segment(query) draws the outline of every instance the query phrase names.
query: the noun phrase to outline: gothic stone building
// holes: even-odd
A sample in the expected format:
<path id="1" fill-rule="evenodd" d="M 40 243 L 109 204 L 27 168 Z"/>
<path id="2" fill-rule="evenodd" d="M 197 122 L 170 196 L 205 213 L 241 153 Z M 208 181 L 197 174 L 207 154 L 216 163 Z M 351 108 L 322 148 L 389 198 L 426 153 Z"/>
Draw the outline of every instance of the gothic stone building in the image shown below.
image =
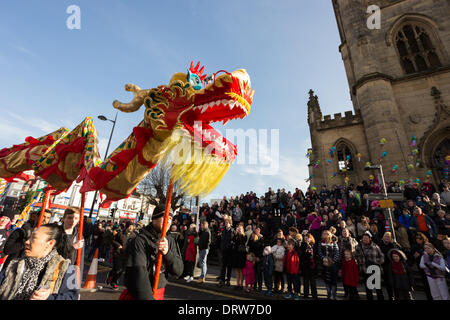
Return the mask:
<path id="1" fill-rule="evenodd" d="M 386 180 L 426 179 L 427 172 L 432 171 L 431 180 L 435 185 L 445 176 L 445 158 L 450 152 L 450 0 L 332 0 L 341 40 L 340 50 L 347 75 L 354 112 L 348 111 L 344 114 L 322 115 L 318 98 L 313 91 L 309 91 L 308 116 L 312 147 L 309 169 L 313 176 L 311 186 L 345 184 L 344 176 L 339 174 L 343 167 L 350 183 L 357 183 L 368 178 L 375 171 L 364 171 L 365 163 L 382 164 Z M 367 19 L 371 14 L 366 12 L 368 7 L 375 4 L 381 8 L 381 29 L 370 30 L 367 26 Z M 411 147 L 413 135 L 417 140 L 417 147 Z M 330 158 L 329 150 L 334 146 L 336 150 Z M 397 165 L 399 169 L 394 173 L 390 170 Z M 387 140 L 383 146 L 380 142 L 383 138 Z M 414 148 L 418 148 L 418 154 L 414 155 Z M 356 158 L 361 154 L 361 162 Z M 383 152 L 388 152 L 382 159 Z M 333 160 L 330 165 L 326 160 Z M 315 166 L 318 159 L 320 164 Z"/>

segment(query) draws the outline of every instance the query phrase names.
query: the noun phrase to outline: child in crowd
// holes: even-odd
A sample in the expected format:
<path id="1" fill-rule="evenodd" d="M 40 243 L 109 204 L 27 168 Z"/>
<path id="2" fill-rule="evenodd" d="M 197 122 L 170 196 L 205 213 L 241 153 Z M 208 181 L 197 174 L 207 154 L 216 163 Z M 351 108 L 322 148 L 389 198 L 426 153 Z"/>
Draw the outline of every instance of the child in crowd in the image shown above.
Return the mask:
<path id="1" fill-rule="evenodd" d="M 299 268 L 299 258 L 298 253 L 295 249 L 296 243 L 294 239 L 289 239 L 287 245 L 287 252 L 285 255 L 285 261 L 284 265 L 286 277 L 288 285 L 288 293 L 283 297 L 290 300 L 293 296 L 295 300 L 299 300 L 300 289 Z M 294 293 L 292 296 L 292 291 Z M 294 289 L 294 291 L 291 290 Z"/>
<path id="2" fill-rule="evenodd" d="M 391 249 L 388 253 L 388 258 L 391 259 L 387 269 L 388 273 L 387 277 L 390 284 L 394 291 L 395 300 L 413 300 L 412 295 L 413 286 L 414 282 L 414 277 L 410 266 L 406 263 L 407 259 L 405 253 L 400 250 L 396 249 Z"/>
<path id="3" fill-rule="evenodd" d="M 254 254 L 252 253 L 248 253 L 247 255 L 245 268 L 243 270 L 243 274 L 245 281 L 245 290 L 248 294 L 255 283 L 255 270 L 254 266 L 256 258 Z"/>
<path id="4" fill-rule="evenodd" d="M 264 249 L 263 253 L 263 257 L 262 264 L 263 262 L 264 282 L 267 289 L 265 295 L 269 296 L 272 295 L 273 276 L 272 278 L 274 267 L 274 260 L 271 249 L 270 245 L 267 245 Z"/>
<path id="5" fill-rule="evenodd" d="M 337 300 L 336 294 L 337 288 L 337 274 L 336 267 L 331 257 L 324 257 L 323 260 L 323 268 L 322 273 L 323 279 L 326 285 L 327 293 L 327 298 L 333 300 Z"/>
<path id="6" fill-rule="evenodd" d="M 356 261 L 353 256 L 352 251 L 348 249 L 344 251 L 344 258 L 341 264 L 341 268 L 344 290 L 344 298 L 352 300 L 359 300 L 360 298 L 357 289 L 359 282 L 359 270 Z"/>
<path id="7" fill-rule="evenodd" d="M 275 292 L 279 293 L 283 293 L 284 289 L 283 265 L 284 261 L 285 253 L 284 241 L 282 238 L 278 238 L 277 241 L 276 245 L 272 247 L 271 251 L 274 259 L 274 272 L 273 270 L 274 282 Z"/>

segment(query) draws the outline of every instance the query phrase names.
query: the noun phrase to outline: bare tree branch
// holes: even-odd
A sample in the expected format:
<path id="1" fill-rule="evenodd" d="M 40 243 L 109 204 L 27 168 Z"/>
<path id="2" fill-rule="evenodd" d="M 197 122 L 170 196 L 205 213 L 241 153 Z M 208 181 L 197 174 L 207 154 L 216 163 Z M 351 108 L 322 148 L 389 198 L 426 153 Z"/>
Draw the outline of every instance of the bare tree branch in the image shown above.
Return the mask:
<path id="1" fill-rule="evenodd" d="M 156 206 L 160 203 L 165 204 L 170 178 L 170 165 L 166 163 L 159 163 L 141 182 L 138 187 L 138 191 L 144 195 L 144 205 L 143 203 L 144 212 L 148 210 L 149 203 Z M 172 196 L 171 207 L 174 211 L 186 203 L 187 196 L 180 190 L 178 183 L 174 183 Z"/>

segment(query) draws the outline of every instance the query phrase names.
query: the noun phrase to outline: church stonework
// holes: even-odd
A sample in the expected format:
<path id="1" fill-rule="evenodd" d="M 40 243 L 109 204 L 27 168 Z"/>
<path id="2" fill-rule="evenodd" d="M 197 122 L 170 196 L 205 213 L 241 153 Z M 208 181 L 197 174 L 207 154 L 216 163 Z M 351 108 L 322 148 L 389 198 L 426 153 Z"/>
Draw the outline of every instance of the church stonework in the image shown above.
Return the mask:
<path id="1" fill-rule="evenodd" d="M 354 112 L 348 111 L 344 114 L 322 115 L 318 98 L 313 91 L 309 91 L 308 112 L 308 122 L 310 130 L 312 150 L 309 167 L 312 186 L 344 184 L 345 179 L 340 168 L 344 168 L 348 182 L 356 184 L 363 180 L 367 180 L 370 174 L 376 175 L 376 171 L 364 171 L 365 163 L 382 164 L 386 181 L 415 179 L 426 180 L 427 172 L 432 171 L 430 179 L 436 186 L 445 176 L 445 157 L 450 154 L 450 18 L 450 0 L 332 0 L 341 41 L 340 50 L 347 75 Z M 367 28 L 367 20 L 371 14 L 366 11 L 371 4 L 381 7 L 381 29 L 371 29 Z M 416 137 L 416 147 L 412 146 L 412 137 Z M 330 156 L 331 147 L 336 147 L 336 151 Z M 392 173 L 393 166 L 399 167 Z M 387 141 L 383 144 L 379 142 L 383 139 Z M 413 154 L 418 148 L 418 155 Z M 387 152 L 386 156 L 382 157 L 383 152 Z"/>

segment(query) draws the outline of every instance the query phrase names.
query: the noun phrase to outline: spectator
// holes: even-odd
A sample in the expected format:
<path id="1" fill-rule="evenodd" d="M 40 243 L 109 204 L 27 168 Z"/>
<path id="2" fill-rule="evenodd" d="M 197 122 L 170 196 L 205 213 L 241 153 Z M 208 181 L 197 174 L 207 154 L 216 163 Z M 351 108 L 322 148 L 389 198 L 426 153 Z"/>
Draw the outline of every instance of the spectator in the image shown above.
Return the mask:
<path id="1" fill-rule="evenodd" d="M 421 259 L 420 264 L 420 268 L 424 270 L 427 277 L 428 282 L 433 300 L 449 300 L 449 293 L 446 281 L 446 272 L 448 272 L 448 269 L 445 264 L 445 261 L 440 253 L 435 248 L 433 244 L 429 243 L 425 243 L 424 247 L 425 251 Z"/>
<path id="2" fill-rule="evenodd" d="M 413 274 L 411 269 L 407 263 L 406 264 L 407 259 L 406 255 L 400 250 L 396 248 L 392 248 L 387 254 L 388 260 L 387 266 L 385 270 L 387 276 L 386 277 L 394 293 L 395 300 L 413 300 L 412 293 L 414 282 Z"/>
<path id="3" fill-rule="evenodd" d="M 327 298 L 333 300 L 337 300 L 336 294 L 337 288 L 337 271 L 336 266 L 331 257 L 323 257 L 323 268 L 322 273 L 323 279 L 325 283 L 327 292 Z"/>
<path id="4" fill-rule="evenodd" d="M 0 274 L 0 300 L 77 300 L 79 297 L 79 292 L 77 288 L 69 288 L 70 278 L 74 276 L 77 269 L 70 265 L 70 258 L 71 244 L 64 238 L 66 233 L 56 224 L 46 224 L 38 228 L 26 242 L 25 245 L 24 256 L 11 261 L 8 267 L 3 269 Z"/>
<path id="5" fill-rule="evenodd" d="M 388 294 L 388 299 L 392 301 L 394 297 L 393 290 L 392 286 L 390 285 L 389 276 L 389 269 L 388 271 L 390 261 L 388 258 L 388 253 L 393 249 L 399 249 L 398 245 L 393 243 L 392 235 L 391 232 L 385 232 L 382 239 L 379 243 L 379 246 L 385 258 L 383 263 L 382 264 L 384 279 L 385 286 Z"/>
<path id="6" fill-rule="evenodd" d="M 184 263 L 184 273 L 186 282 L 191 282 L 193 279 L 193 275 L 195 263 L 196 258 L 197 250 L 196 246 L 198 242 L 198 235 L 195 224 L 191 224 L 188 229 L 184 238 L 184 243 L 182 251 L 182 255 Z"/>
<path id="7" fill-rule="evenodd" d="M 211 233 L 208 222 L 205 220 L 201 222 L 200 228 L 198 246 L 199 254 L 199 258 L 198 265 L 201 269 L 201 273 L 200 278 L 198 282 L 200 283 L 204 283 L 207 272 L 207 259 L 211 242 Z"/>
<path id="8" fill-rule="evenodd" d="M 362 216 L 361 219 L 361 221 L 357 223 L 357 233 L 358 239 L 361 239 L 363 235 L 364 235 L 366 231 L 370 231 L 370 226 L 368 217 L 364 216 Z"/>
<path id="9" fill-rule="evenodd" d="M 232 220 L 229 218 L 225 218 L 225 227 L 221 233 L 221 243 L 220 248 L 221 250 L 222 264 L 220 276 L 220 280 L 219 285 L 225 285 L 230 286 L 231 273 L 232 269 L 233 242 L 232 242 L 236 231 L 232 227 Z"/>
<path id="10" fill-rule="evenodd" d="M 299 258 L 298 253 L 295 249 L 296 242 L 292 239 L 289 239 L 287 243 L 287 252 L 285 255 L 285 260 L 284 264 L 285 272 L 286 277 L 288 286 L 288 291 L 284 298 L 287 299 L 291 299 L 293 296 L 295 300 L 299 300 L 300 289 L 299 278 Z"/>
<path id="11" fill-rule="evenodd" d="M 247 254 L 246 259 L 246 265 L 244 269 L 243 270 L 243 274 L 245 281 L 245 292 L 249 293 L 253 288 L 255 281 L 255 269 L 254 262 L 256 258 L 254 254 L 251 252 Z"/>
<path id="12" fill-rule="evenodd" d="M 10 262 L 14 259 L 22 257 L 24 254 L 25 246 L 25 242 L 30 238 L 32 233 L 34 229 L 37 225 L 39 220 L 38 212 L 31 212 L 28 221 L 24 223 L 22 227 L 17 229 L 11 233 L 4 244 L 3 250 L 3 254 L 8 256 L 3 264 L 3 268 L 6 268 Z M 48 224 L 50 221 L 53 213 L 49 210 L 45 210 L 43 220 L 43 224 Z"/>
<path id="13" fill-rule="evenodd" d="M 443 185 L 443 190 L 440 195 L 440 197 L 446 205 L 447 207 L 450 206 L 450 190 L 449 185 L 448 183 Z"/>
<path id="14" fill-rule="evenodd" d="M 125 269 L 126 251 L 128 240 L 133 238 L 136 236 L 133 231 L 134 226 L 131 222 L 127 222 L 126 229 L 121 232 L 117 232 L 112 242 L 113 248 L 113 267 L 108 276 L 106 283 L 111 285 L 114 291 L 119 289 L 117 284 L 121 276 Z"/>
<path id="15" fill-rule="evenodd" d="M 349 229 L 343 229 L 342 233 L 342 237 L 340 238 L 338 243 L 339 251 L 339 255 L 340 257 L 344 257 L 344 251 L 349 249 L 353 256 L 354 255 L 358 242 L 355 238 L 353 238 L 348 230 Z"/>
<path id="16" fill-rule="evenodd" d="M 262 261 L 264 277 L 264 282 L 267 289 L 266 293 L 264 294 L 267 296 L 271 296 L 272 294 L 273 277 L 274 263 L 274 259 L 272 254 L 271 247 L 269 243 L 266 244 L 268 245 L 264 248 L 263 253 L 263 257 Z"/>
<path id="17" fill-rule="evenodd" d="M 275 292 L 278 293 L 283 293 L 284 289 L 283 265 L 284 261 L 285 253 L 284 240 L 283 238 L 277 238 L 277 242 L 275 246 L 273 246 L 271 250 L 274 258 L 274 270 L 273 274 L 274 276 L 274 280 Z"/>
<path id="18" fill-rule="evenodd" d="M 80 270 L 84 270 L 84 239 L 78 240 L 79 225 L 78 224 L 80 217 L 80 212 L 78 208 L 74 207 L 69 207 L 65 209 L 64 214 L 62 220 L 63 224 L 62 224 L 64 231 L 67 236 L 66 238 L 69 243 L 73 248 L 71 260 L 71 263 L 75 265 L 77 262 L 77 251 L 81 248 L 81 258 L 79 266 L 80 266 Z"/>
<path id="19" fill-rule="evenodd" d="M 344 290 L 344 298 L 352 300 L 359 300 L 360 298 L 357 290 L 359 281 L 359 273 L 358 266 L 355 259 L 353 257 L 353 252 L 349 249 L 344 250 L 344 258 L 342 261 L 341 268 Z"/>
<path id="20" fill-rule="evenodd" d="M 399 218 L 399 221 L 406 230 L 410 230 L 411 225 L 411 221 L 412 217 L 409 210 L 405 208 L 402 210 L 402 214 Z"/>
<path id="21" fill-rule="evenodd" d="M 14 215 L 14 212 L 11 210 L 6 210 L 1 213 L 0 218 L 0 268 L 3 263 L 3 259 L 5 255 L 3 252 L 4 250 L 5 243 L 9 235 L 9 232 L 7 227 Z"/>
<path id="22" fill-rule="evenodd" d="M 411 220 L 411 225 L 410 229 L 416 232 L 422 232 L 425 236 L 433 242 L 437 235 L 436 232 L 436 226 L 433 220 L 427 215 L 425 215 L 420 207 L 415 207 L 414 211 L 414 215 Z"/>
<path id="23" fill-rule="evenodd" d="M 393 222 L 395 235 L 397 243 L 398 243 L 404 253 L 408 256 L 411 250 L 411 246 L 409 240 L 407 229 L 397 220 L 394 220 Z"/>
<path id="24" fill-rule="evenodd" d="M 246 237 L 242 226 L 238 226 L 235 233 L 233 241 L 234 245 L 233 256 L 233 262 L 232 264 L 236 271 L 236 280 L 237 284 L 235 289 L 240 290 L 244 289 L 243 282 L 244 284 L 243 270 L 246 265 L 246 257 L 247 253 L 246 242 Z"/>
<path id="25" fill-rule="evenodd" d="M 339 248 L 335 238 L 331 233 L 330 231 L 324 231 L 322 234 L 322 240 L 319 246 L 319 256 L 322 262 L 324 260 L 323 259 L 328 257 L 332 260 L 334 264 L 338 264 L 339 262 Z"/>
<path id="26" fill-rule="evenodd" d="M 353 238 L 356 238 L 358 236 L 355 225 L 353 219 L 349 217 L 346 221 L 346 228 L 350 233 Z"/>
<path id="27" fill-rule="evenodd" d="M 315 260 L 315 250 L 314 252 L 315 240 L 311 233 L 305 233 L 304 240 L 301 245 L 299 259 L 300 257 L 300 269 L 303 276 L 304 292 L 304 299 L 308 299 L 310 288 L 311 290 L 311 295 L 313 299 L 317 300 L 317 288 L 316 284 L 317 266 Z"/>
<path id="28" fill-rule="evenodd" d="M 254 263 L 255 269 L 255 281 L 254 286 L 255 291 L 261 292 L 262 290 L 263 274 L 262 263 L 263 251 L 264 247 L 263 238 L 259 233 L 259 228 L 256 228 L 253 234 L 252 234 L 248 243 L 249 251 L 253 253 L 255 257 Z"/>
<path id="29" fill-rule="evenodd" d="M 361 271 L 364 276 L 364 281 L 366 292 L 366 296 L 368 300 L 373 300 L 372 290 L 367 287 L 367 280 L 369 276 L 367 273 L 367 268 L 371 265 L 375 265 L 381 267 L 384 262 L 384 256 L 380 249 L 372 240 L 372 236 L 368 230 L 363 235 L 361 243 L 360 242 L 356 249 L 355 256 Z M 380 289 L 376 289 L 377 296 L 378 300 L 384 300 L 383 291 Z"/>

